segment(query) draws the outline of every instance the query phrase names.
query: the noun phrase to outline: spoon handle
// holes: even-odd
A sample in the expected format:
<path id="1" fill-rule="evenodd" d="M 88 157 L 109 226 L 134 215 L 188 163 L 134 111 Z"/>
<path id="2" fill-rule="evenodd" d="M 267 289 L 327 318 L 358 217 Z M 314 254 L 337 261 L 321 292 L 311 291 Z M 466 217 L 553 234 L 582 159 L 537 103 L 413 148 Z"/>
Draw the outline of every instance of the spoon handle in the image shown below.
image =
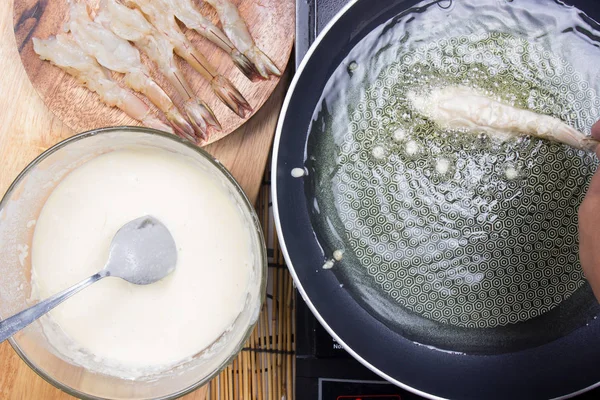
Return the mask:
<path id="1" fill-rule="evenodd" d="M 84 288 L 107 276 L 107 274 L 104 270 L 61 292 L 47 299 L 4 320 L 0 321 L 0 343 L 1 343 L 39 318 L 64 301 Z"/>

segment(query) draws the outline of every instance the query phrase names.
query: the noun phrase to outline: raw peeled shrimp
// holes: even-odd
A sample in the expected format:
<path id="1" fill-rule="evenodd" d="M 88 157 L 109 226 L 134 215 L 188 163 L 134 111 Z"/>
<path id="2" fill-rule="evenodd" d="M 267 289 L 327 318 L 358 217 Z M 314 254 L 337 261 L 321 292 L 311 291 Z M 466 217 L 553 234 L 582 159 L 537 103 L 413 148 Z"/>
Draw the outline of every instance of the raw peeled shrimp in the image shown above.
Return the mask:
<path id="1" fill-rule="evenodd" d="M 170 11 L 168 5 L 162 0 L 125 0 L 126 5 L 136 7 L 147 17 L 152 24 L 170 40 L 176 54 L 183 58 L 207 80 L 209 81 L 213 90 L 217 96 L 222 101 L 232 110 L 241 117 L 244 118 L 253 110 L 241 94 L 231 83 L 228 79 L 219 74 L 203 55 L 198 52 L 180 29 L 176 22 L 175 17 Z"/>
<path id="2" fill-rule="evenodd" d="M 208 106 L 200 100 L 193 96 L 193 92 L 187 83 L 184 76 L 179 69 L 174 56 L 173 47 L 170 40 L 157 30 L 148 22 L 140 11 L 136 9 L 131 9 L 115 0 L 101 0 L 99 12 L 95 20 L 109 29 L 115 34 L 125 40 L 131 41 L 153 61 L 161 72 L 177 90 L 184 100 L 183 106 L 192 123 L 196 124 L 197 130 L 202 133 L 202 140 L 208 140 L 208 127 L 220 130 L 221 128 L 216 118 Z"/>
<path id="3" fill-rule="evenodd" d="M 254 65 L 263 78 L 268 79 L 270 75 L 280 76 L 281 72 L 269 57 L 258 48 L 250 34 L 247 27 L 236 6 L 229 0 L 204 0 L 216 10 L 224 31 L 237 49 L 249 59 Z"/>
<path id="4" fill-rule="evenodd" d="M 130 92 L 119 86 L 117 82 L 112 79 L 106 70 L 102 67 L 91 57 L 85 53 L 73 39 L 64 34 L 44 39 L 33 38 L 34 51 L 39 55 L 41 59 L 50 61 L 74 77 L 83 85 L 100 96 L 101 100 L 110 106 L 116 106 L 128 115 L 149 127 L 173 133 L 170 126 L 165 124 L 153 115 L 149 107 L 141 100 Z"/>
<path id="5" fill-rule="evenodd" d="M 566 144 L 579 149 L 591 151 L 595 150 L 599 143 L 573 128 L 557 118 L 514 107 L 493 99 L 471 88 L 462 86 L 451 86 L 431 91 L 424 95 L 411 92 L 406 96 L 414 109 L 433 121 L 442 128 L 465 130 L 469 132 L 487 132 L 493 135 L 512 134 L 530 135 L 549 140 Z"/>
<path id="6" fill-rule="evenodd" d="M 202 15 L 192 2 L 191 0 L 164 0 L 170 8 L 172 12 L 187 28 L 192 29 L 221 48 L 231 56 L 234 63 L 250 80 L 255 81 L 262 77 L 250 60 L 236 48 L 225 34 L 209 20 Z"/>
<path id="7" fill-rule="evenodd" d="M 149 71 L 141 61 L 139 52 L 127 41 L 117 36 L 101 25 L 91 20 L 86 4 L 71 2 L 70 9 L 70 19 L 66 26 L 70 31 L 75 41 L 86 53 L 95 58 L 98 63 L 109 70 L 125 74 L 125 82 L 127 86 L 147 96 L 160 110 L 164 112 L 177 134 L 190 140 L 196 141 L 194 129 L 177 109 L 169 97 L 151 77 Z"/>

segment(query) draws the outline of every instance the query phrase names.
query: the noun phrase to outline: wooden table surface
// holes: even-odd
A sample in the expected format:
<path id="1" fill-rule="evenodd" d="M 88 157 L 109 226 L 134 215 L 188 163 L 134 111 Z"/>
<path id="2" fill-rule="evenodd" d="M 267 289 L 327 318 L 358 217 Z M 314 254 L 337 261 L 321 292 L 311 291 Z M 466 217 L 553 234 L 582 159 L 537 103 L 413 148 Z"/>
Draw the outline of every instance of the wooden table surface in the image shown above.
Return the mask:
<path id="1" fill-rule="evenodd" d="M 2 0 L 0 4 L 0 116 L 0 195 L 4 193 L 17 174 L 34 158 L 43 151 L 57 142 L 75 134 L 48 110 L 33 88 L 26 75 L 18 54 L 13 33 L 12 1 Z M 288 71 L 273 95 L 256 115 L 241 128 L 224 139 L 209 146 L 207 150 L 222 162 L 232 173 L 244 189 L 252 201 L 256 200 L 274 134 L 276 123 L 290 75 Z M 72 398 L 46 382 L 25 365 L 7 342 L 0 344 L 0 400 L 69 399 Z M 201 389 L 185 397 L 185 399 L 204 399 L 204 391 Z"/>

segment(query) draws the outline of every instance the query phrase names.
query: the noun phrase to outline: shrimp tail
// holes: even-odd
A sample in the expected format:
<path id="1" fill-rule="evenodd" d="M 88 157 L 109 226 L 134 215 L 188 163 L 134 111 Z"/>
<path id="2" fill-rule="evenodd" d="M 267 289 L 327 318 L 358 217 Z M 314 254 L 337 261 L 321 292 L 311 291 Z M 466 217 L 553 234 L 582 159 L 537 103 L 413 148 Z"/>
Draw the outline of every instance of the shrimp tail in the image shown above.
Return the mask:
<path id="1" fill-rule="evenodd" d="M 193 28 L 197 32 L 224 50 L 229 53 L 235 66 L 249 79 L 253 82 L 262 79 L 261 74 L 254 65 L 247 57 L 234 47 L 234 46 L 224 33 L 211 23 L 206 22 L 207 27 L 195 26 L 187 23 L 188 28 Z"/>
<path id="2" fill-rule="evenodd" d="M 264 79 L 269 79 L 269 75 L 281 76 L 281 72 L 270 58 L 257 47 L 255 46 L 246 52 L 246 57 L 252 61 L 256 69 L 259 73 Z"/>
<path id="3" fill-rule="evenodd" d="M 194 127 L 197 134 L 201 141 L 206 142 L 210 136 L 210 128 L 219 131 L 223 129 L 211 109 L 203 102 L 197 99 L 190 98 L 184 102 L 183 106 Z"/>
<path id="4" fill-rule="evenodd" d="M 568 125 L 561 123 L 555 131 L 550 134 L 545 133 L 548 139 L 565 143 L 575 148 L 591 152 L 595 152 L 600 142 L 587 136 Z"/>
<path id="5" fill-rule="evenodd" d="M 264 79 L 263 75 L 245 55 L 238 51 L 239 50 L 234 49 L 230 54 L 235 65 L 247 78 L 253 82 Z"/>
<path id="6" fill-rule="evenodd" d="M 210 83 L 212 89 L 218 98 L 222 101 L 233 111 L 243 119 L 248 114 L 252 112 L 252 108 L 240 92 L 234 87 L 230 81 L 218 73 L 205 57 L 190 46 L 186 45 L 181 45 L 175 48 L 175 52 L 184 59 Z"/>
<path id="7" fill-rule="evenodd" d="M 127 73 L 125 77 L 125 83 L 131 88 L 143 94 L 159 109 L 163 112 L 177 135 L 189 139 L 194 137 L 195 131 L 191 124 L 185 118 L 175 106 L 170 98 L 164 91 L 148 74 L 140 70 Z"/>
<path id="8" fill-rule="evenodd" d="M 254 110 L 252 108 L 239 91 L 233 86 L 229 80 L 220 75 L 216 75 L 211 82 L 211 86 L 218 98 L 222 101 L 233 111 L 242 118 L 244 118 Z"/>
<path id="9" fill-rule="evenodd" d="M 174 130 L 177 135 L 186 139 L 196 142 L 196 136 L 194 127 L 190 124 L 182 114 L 174 107 L 164 113 Z"/>

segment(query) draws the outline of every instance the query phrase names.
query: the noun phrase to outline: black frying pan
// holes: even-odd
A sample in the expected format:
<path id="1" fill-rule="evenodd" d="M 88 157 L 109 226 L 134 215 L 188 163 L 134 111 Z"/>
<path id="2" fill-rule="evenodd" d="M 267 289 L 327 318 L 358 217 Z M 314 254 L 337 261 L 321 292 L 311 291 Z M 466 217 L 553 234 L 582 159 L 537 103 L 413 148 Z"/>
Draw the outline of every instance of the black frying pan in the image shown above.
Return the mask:
<path id="1" fill-rule="evenodd" d="M 273 187 L 274 209 L 283 251 L 298 290 L 319 321 L 344 348 L 367 367 L 390 382 L 421 395 L 432 398 L 487 399 L 539 399 L 568 397 L 600 385 L 600 321 L 595 318 L 600 310 L 587 284 L 552 310 L 529 320 L 485 329 L 477 329 L 446 325 L 431 321 L 399 306 L 384 295 L 378 294 L 376 307 L 358 287 L 347 284 L 338 267 L 328 271 L 321 268 L 335 249 L 324 231 L 328 228 L 314 211 L 313 198 L 316 183 L 310 175 L 301 179 L 293 178 L 289 171 L 297 167 L 311 169 L 310 154 L 318 151 L 309 137 L 313 115 L 328 80 L 356 45 L 375 29 L 395 18 L 402 18 L 403 13 L 418 2 L 409 0 L 357 0 L 347 7 L 337 16 L 312 47 L 293 80 L 279 123 L 273 158 Z M 587 13 L 586 19 L 591 23 L 600 16 L 600 5 L 593 1 L 570 1 Z M 362 270 L 351 265 L 356 260 L 345 256 L 341 266 L 360 276 Z M 439 1 L 439 7 L 451 7 L 451 0 Z M 403 323 L 412 320 L 421 322 L 413 324 Z M 371 278 L 364 273 L 364 281 Z"/>

